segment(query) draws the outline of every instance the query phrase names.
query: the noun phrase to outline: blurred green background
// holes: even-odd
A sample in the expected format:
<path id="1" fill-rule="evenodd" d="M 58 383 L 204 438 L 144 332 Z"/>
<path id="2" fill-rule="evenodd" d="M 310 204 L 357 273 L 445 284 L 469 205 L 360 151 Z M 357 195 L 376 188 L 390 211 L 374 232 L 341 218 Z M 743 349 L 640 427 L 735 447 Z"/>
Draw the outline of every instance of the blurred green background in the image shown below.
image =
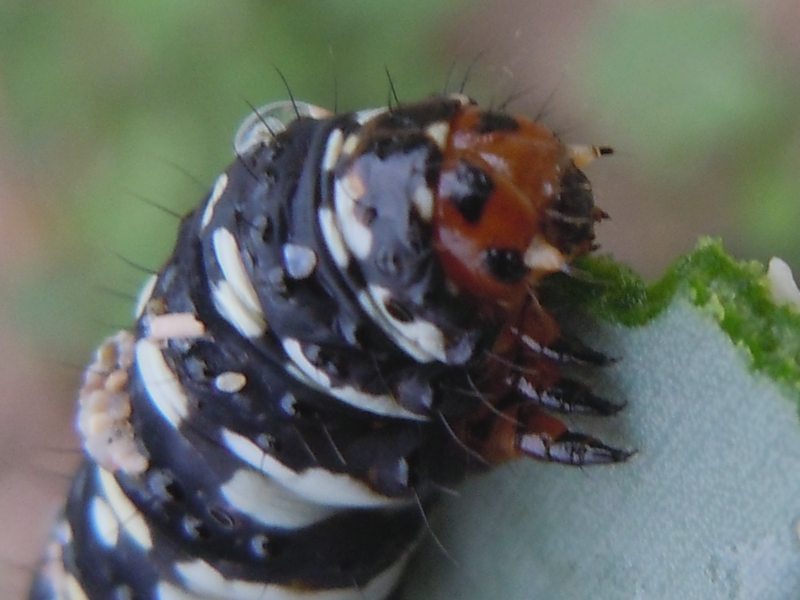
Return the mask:
<path id="1" fill-rule="evenodd" d="M 467 92 L 481 102 L 500 102 L 515 93 L 511 110 L 542 116 L 564 139 L 614 145 L 619 154 L 590 168 L 598 201 L 614 218 L 598 230 L 602 248 L 653 277 L 704 233 L 722 236 L 728 249 L 739 257 L 765 260 L 776 254 L 800 268 L 800 109 L 800 40 L 795 31 L 800 15 L 797 0 L 643 3 L 634 1 L 520 0 L 486 1 L 280 0 L 61 1 L 0 0 L 0 360 L 0 382 L 8 396 L 0 408 L 1 485 L 18 491 L 0 494 L 0 513 L 10 538 L 18 531 L 23 556 L 33 556 L 48 522 L 42 515 L 42 489 L 58 494 L 63 486 L 35 468 L 44 447 L 71 444 L 67 425 L 80 366 L 100 336 L 130 323 L 131 300 L 144 276 L 119 257 L 156 269 L 174 240 L 176 221 L 150 203 L 183 213 L 201 199 L 215 176 L 231 159 L 230 139 L 249 106 L 287 97 L 275 67 L 282 70 L 298 98 L 343 110 L 384 104 L 389 93 L 384 68 L 389 67 L 401 100 L 413 100 L 442 89 L 452 65 L 456 82 L 474 61 Z M 18 593 L 28 573 L 11 568 L 7 588 Z M 18 511 L 24 505 L 32 527 Z"/>

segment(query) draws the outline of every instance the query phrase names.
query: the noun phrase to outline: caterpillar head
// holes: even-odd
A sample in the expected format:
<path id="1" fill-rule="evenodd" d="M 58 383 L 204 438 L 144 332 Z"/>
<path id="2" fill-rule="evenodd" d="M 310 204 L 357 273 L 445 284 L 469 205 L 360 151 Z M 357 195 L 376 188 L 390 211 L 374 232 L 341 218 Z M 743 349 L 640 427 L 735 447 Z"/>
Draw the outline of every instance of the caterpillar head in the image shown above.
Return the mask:
<path id="1" fill-rule="evenodd" d="M 475 106 L 467 106 L 453 118 L 440 172 L 435 205 L 434 244 L 447 277 L 458 287 L 477 299 L 509 306 L 516 304 L 530 286 L 547 274 L 561 270 L 574 258 L 589 251 L 593 245 L 595 223 L 607 215 L 595 206 L 590 184 L 580 169 L 597 156 L 612 152 L 607 147 L 567 146 L 542 125 L 528 119 L 488 111 Z"/>

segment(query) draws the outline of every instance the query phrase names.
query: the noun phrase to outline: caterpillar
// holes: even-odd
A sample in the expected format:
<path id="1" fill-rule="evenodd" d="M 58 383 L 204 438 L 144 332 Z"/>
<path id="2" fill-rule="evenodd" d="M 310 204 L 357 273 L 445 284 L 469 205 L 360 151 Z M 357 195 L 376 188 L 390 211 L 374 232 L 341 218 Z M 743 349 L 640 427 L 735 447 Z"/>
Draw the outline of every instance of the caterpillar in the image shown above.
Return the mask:
<path id="1" fill-rule="evenodd" d="M 426 513 L 441 491 L 468 476 L 519 456 L 572 465 L 623 462 L 631 453 L 567 428 L 552 412 L 613 415 L 623 407 L 564 374 L 564 363 L 605 364 L 605 355 L 566 335 L 536 295 L 539 283 L 594 249 L 594 225 L 607 216 L 596 204 L 583 168 L 610 148 L 567 144 L 537 121 L 485 108 L 459 93 L 407 104 L 338 114 L 293 99 L 256 109 L 243 123 L 233 139 L 236 157 L 199 206 L 182 219 L 172 255 L 141 291 L 134 328 L 107 338 L 86 370 L 76 419 L 86 458 L 76 476 L 29 597 L 38 598 L 250 598 L 262 600 L 380 600 L 391 594 L 412 551 L 426 532 Z"/>

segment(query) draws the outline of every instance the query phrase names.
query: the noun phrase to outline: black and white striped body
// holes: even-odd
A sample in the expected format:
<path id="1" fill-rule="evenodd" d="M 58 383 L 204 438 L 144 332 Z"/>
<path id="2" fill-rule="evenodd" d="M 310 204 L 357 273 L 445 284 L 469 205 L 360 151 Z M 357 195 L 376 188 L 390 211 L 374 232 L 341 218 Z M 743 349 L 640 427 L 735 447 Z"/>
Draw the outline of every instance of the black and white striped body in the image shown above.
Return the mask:
<path id="1" fill-rule="evenodd" d="M 271 130 L 269 111 L 237 137 L 241 156 L 220 176 L 205 202 L 183 220 L 173 255 L 142 293 L 135 330 L 108 340 L 87 372 L 78 422 L 88 457 L 76 478 L 32 598 L 226 598 L 270 600 L 380 600 L 390 594 L 412 549 L 424 533 L 424 512 L 439 485 L 457 481 L 478 465 L 450 432 L 448 422 L 474 407 L 479 400 L 469 391 L 468 372 L 471 362 L 497 333 L 497 325 L 479 321 L 443 275 L 429 248 L 433 195 L 449 119 L 466 101 L 454 96 L 399 108 L 313 118 L 311 109 L 281 132 Z"/>

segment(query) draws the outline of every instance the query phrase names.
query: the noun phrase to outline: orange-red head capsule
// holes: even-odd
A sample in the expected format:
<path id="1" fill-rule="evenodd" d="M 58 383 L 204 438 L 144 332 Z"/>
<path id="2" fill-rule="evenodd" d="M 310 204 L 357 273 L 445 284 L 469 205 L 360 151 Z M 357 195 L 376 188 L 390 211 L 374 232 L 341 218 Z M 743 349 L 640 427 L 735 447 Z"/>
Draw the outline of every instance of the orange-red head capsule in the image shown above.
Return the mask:
<path id="1" fill-rule="evenodd" d="M 576 165 L 588 164 L 589 154 L 600 155 L 609 152 L 605 148 L 566 146 L 550 131 L 532 120 L 488 111 L 476 106 L 465 106 L 451 119 L 436 196 L 434 223 L 434 243 L 447 277 L 458 287 L 476 298 L 508 306 L 515 305 L 525 294 L 528 286 L 545 275 L 559 270 L 571 259 L 590 250 L 594 238 L 593 223 L 604 214 L 594 207 L 590 185 Z"/>

